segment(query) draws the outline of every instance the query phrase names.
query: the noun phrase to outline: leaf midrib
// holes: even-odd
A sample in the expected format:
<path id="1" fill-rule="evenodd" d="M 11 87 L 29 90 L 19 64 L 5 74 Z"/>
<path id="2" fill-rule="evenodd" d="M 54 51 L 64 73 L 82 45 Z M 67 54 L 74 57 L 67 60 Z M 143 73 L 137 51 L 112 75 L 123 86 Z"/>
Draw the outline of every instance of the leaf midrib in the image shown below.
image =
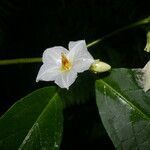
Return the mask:
<path id="1" fill-rule="evenodd" d="M 0 121 L 6 117 L 8 112 L 11 111 L 12 108 L 13 110 L 13 107 L 19 104 L 21 104 L 22 101 L 24 101 L 24 98 L 30 98 L 28 97 L 32 96 L 32 94 L 37 92 L 41 90 L 42 89 L 38 89 L 38 90 L 33 92 L 29 94 L 23 98 L 22 98 L 11 106 L 7 111 L 6 113 L 5 113 L 1 116 L 0 117 Z M 7 138 L 13 135 L 16 135 L 14 134 L 21 132 L 19 131 L 18 131 L 14 133 L 11 133 L 5 137 L 0 139 L 0 141 L 2 141 Z M 55 95 L 56 93 L 56 91 L 51 98 L 52 100 Z M 48 87 L 44 88 L 47 89 L 47 88 Z M 25 130 L 27 130 L 26 128 Z M 48 103 L 49 103 L 49 102 L 48 101 Z"/>
<path id="2" fill-rule="evenodd" d="M 140 115 L 141 113 L 141 117 L 142 115 L 144 119 L 150 120 L 150 117 L 145 114 L 136 106 L 128 100 L 127 99 L 127 98 L 122 95 L 120 94 L 122 93 L 120 93 L 110 85 L 103 80 L 101 79 L 97 81 L 100 82 L 101 82 L 115 93 L 121 98 L 123 99 L 121 100 L 123 100 L 131 107 L 135 110 L 139 112 Z"/>
<path id="3" fill-rule="evenodd" d="M 40 114 L 38 118 L 37 118 L 28 132 L 24 138 L 23 142 L 21 143 L 18 149 L 19 150 L 23 149 L 22 148 L 22 144 L 23 145 L 25 140 L 28 135 L 32 130 L 34 127 L 35 124 L 39 121 L 41 117 L 45 112 L 47 110 L 47 106 L 48 108 L 49 106 L 52 102 L 53 99 L 58 95 L 57 92 L 52 96 L 54 97 L 51 97 L 48 103 L 41 113 Z M 35 130 L 33 130 L 33 131 L 34 131 Z"/>

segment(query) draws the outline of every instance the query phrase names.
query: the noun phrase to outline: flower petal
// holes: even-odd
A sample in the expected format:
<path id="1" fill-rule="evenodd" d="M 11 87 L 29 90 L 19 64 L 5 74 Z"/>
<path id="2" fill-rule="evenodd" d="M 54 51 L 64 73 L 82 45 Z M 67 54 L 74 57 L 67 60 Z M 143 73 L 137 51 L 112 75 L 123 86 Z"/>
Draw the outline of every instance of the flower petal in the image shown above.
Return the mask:
<path id="1" fill-rule="evenodd" d="M 94 61 L 91 59 L 82 59 L 80 60 L 76 60 L 74 63 L 73 68 L 76 72 L 80 73 L 85 71 L 89 69 L 91 65 Z"/>
<path id="2" fill-rule="evenodd" d="M 149 90 L 150 88 L 150 60 L 144 67 L 142 70 L 143 74 L 143 87 L 145 92 Z"/>
<path id="3" fill-rule="evenodd" d="M 68 45 L 69 49 L 70 50 L 79 43 L 84 42 L 86 41 L 84 40 L 79 40 L 77 41 L 70 41 Z"/>
<path id="4" fill-rule="evenodd" d="M 86 45 L 85 40 L 81 40 L 76 42 L 71 42 L 69 43 L 69 47 L 70 53 L 69 51 L 68 58 L 72 61 L 73 65 L 73 68 L 78 72 L 82 72 L 89 69 L 89 68 L 94 61 L 93 57 L 92 56 L 88 51 Z M 73 49 L 70 49 L 71 48 Z"/>
<path id="5" fill-rule="evenodd" d="M 66 88 L 69 89 L 69 86 L 73 84 L 73 83 L 77 77 L 77 72 L 74 72 L 72 69 L 71 71 L 67 71 L 60 74 L 56 77 L 55 82 L 56 84 L 62 88 Z"/>
<path id="6" fill-rule="evenodd" d="M 69 52 L 68 57 L 72 59 L 74 59 L 74 57 L 77 57 L 81 52 L 83 55 L 83 51 L 87 51 L 87 49 L 86 45 L 85 40 L 81 40 L 77 41 L 74 42 L 74 41 L 69 42 Z"/>
<path id="7" fill-rule="evenodd" d="M 61 46 L 54 46 L 56 47 L 49 48 L 44 51 L 42 59 L 43 63 L 51 64 L 49 63 L 59 65 L 61 62 L 61 53 L 63 53 L 67 55 L 69 51 L 63 47 Z"/>
<path id="8" fill-rule="evenodd" d="M 51 65 L 43 64 L 40 69 L 37 76 L 36 81 L 37 83 L 39 80 L 44 81 L 54 81 L 56 77 L 60 74 L 60 69 L 55 65 Z"/>

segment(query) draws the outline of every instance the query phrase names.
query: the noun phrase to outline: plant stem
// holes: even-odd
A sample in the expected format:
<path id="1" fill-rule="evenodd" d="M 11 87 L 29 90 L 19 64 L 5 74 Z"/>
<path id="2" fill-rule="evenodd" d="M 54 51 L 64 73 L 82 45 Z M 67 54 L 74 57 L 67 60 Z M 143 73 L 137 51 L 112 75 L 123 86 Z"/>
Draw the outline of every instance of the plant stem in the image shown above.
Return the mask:
<path id="1" fill-rule="evenodd" d="M 119 33 L 120 32 L 136 27 L 142 25 L 150 23 L 150 17 L 148 17 L 144 19 L 129 25 L 121 28 L 114 31 L 109 34 L 106 35 L 101 38 L 94 41 L 88 44 L 87 45 L 88 49 L 89 48 L 108 38 Z M 0 65 L 8 65 L 17 64 L 32 63 L 38 63 L 42 61 L 43 60 L 39 57 L 35 58 L 24 58 L 10 59 L 0 60 Z"/>
<path id="2" fill-rule="evenodd" d="M 87 45 L 88 48 L 93 46 L 102 41 L 110 37 L 112 37 L 112 36 L 117 34 L 123 31 L 136 27 L 141 25 L 150 23 L 150 17 L 148 17 L 144 19 L 129 25 L 118 29 L 104 36 L 103 37 L 92 42 Z"/>
<path id="3" fill-rule="evenodd" d="M 18 64 L 27 63 L 25 64 L 30 63 L 37 63 L 42 61 L 40 57 L 38 58 L 22 58 L 14 59 L 10 59 L 0 60 L 0 65 L 5 65 Z"/>

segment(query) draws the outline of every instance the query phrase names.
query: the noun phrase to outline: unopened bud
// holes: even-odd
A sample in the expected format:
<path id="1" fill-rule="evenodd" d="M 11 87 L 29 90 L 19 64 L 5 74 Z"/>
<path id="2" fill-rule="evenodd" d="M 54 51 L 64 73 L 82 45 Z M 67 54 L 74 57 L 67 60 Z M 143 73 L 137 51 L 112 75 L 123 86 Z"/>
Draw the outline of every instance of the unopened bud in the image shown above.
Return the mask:
<path id="1" fill-rule="evenodd" d="M 148 31 L 147 36 L 147 41 L 146 45 L 144 49 L 144 51 L 149 52 L 150 52 L 150 31 Z"/>
<path id="2" fill-rule="evenodd" d="M 95 62 L 91 65 L 90 70 L 94 72 L 95 73 L 100 73 L 108 71 L 111 69 L 111 66 L 108 64 L 99 60 L 98 58 L 96 61 L 95 59 Z"/>

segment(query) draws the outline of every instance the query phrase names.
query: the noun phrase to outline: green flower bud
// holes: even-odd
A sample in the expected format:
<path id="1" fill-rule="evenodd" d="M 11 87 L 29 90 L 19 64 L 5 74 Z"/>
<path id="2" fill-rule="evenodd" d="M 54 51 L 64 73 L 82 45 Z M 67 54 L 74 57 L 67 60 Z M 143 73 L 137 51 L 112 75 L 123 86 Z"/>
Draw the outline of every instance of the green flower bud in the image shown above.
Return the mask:
<path id="1" fill-rule="evenodd" d="M 95 62 L 91 65 L 90 70 L 95 73 L 100 73 L 108 71 L 111 69 L 111 66 L 108 64 L 99 60 L 98 58 L 96 61 L 95 59 Z"/>
<path id="2" fill-rule="evenodd" d="M 150 52 L 150 31 L 148 31 L 147 36 L 147 41 L 146 45 L 144 49 L 144 51 L 149 52 Z"/>

